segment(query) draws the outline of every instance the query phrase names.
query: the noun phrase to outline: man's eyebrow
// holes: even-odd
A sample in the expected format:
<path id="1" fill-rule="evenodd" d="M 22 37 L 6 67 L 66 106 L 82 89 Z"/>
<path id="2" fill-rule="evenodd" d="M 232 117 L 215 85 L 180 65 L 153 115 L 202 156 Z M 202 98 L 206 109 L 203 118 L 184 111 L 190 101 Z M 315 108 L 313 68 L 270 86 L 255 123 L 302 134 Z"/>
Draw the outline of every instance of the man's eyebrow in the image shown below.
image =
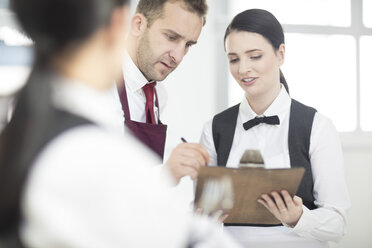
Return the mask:
<path id="1" fill-rule="evenodd" d="M 178 33 L 173 30 L 169 29 L 164 29 L 164 31 L 173 35 L 177 37 L 177 38 L 184 39 L 185 39 L 185 37 Z M 187 42 L 190 43 L 188 44 L 194 45 L 198 42 L 197 41 L 191 40 Z"/>
<path id="2" fill-rule="evenodd" d="M 170 33 L 175 36 L 179 38 L 184 39 L 184 38 L 185 37 L 180 34 L 170 29 L 164 29 L 164 31 Z"/>

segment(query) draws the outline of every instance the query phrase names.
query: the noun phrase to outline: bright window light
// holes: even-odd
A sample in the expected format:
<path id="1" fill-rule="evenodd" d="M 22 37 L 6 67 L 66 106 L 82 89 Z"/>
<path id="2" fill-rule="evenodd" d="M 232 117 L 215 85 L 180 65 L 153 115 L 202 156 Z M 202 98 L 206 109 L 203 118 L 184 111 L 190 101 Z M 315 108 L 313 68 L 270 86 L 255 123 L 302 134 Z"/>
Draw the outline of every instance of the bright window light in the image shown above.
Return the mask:
<path id="1" fill-rule="evenodd" d="M 360 64 L 361 86 L 361 94 L 360 98 L 361 100 L 361 130 L 366 131 L 372 132 L 372 116 L 371 112 L 372 100 L 371 93 L 372 95 L 372 73 L 371 69 L 372 61 L 372 36 L 362 36 L 360 42 Z"/>
<path id="2" fill-rule="evenodd" d="M 372 28 L 372 0 L 363 0 L 363 21 L 365 26 L 371 28 Z"/>
<path id="3" fill-rule="evenodd" d="M 26 83 L 26 79 L 27 79 L 31 71 L 31 68 L 27 66 L 0 66 L 0 96 L 8 96 L 13 94 L 21 88 Z"/>
<path id="4" fill-rule="evenodd" d="M 275 15 L 282 24 L 299 24 L 312 25 L 333 26 L 346 27 L 351 25 L 351 9 L 350 0 L 279 0 L 233 0 L 231 6 L 231 12 L 233 16 L 246 9 L 257 8 L 266 9 Z M 364 0 L 369 2 L 372 0 Z"/>
<path id="5" fill-rule="evenodd" d="M 334 123 L 339 131 L 354 131 L 357 126 L 357 119 L 356 106 L 357 102 L 356 71 L 356 44 L 355 40 L 352 36 L 340 35 L 317 35 L 295 34 L 286 34 L 286 60 L 282 69 L 288 83 L 292 97 L 308 105 L 315 107 L 318 111 L 331 119 Z"/>
<path id="6" fill-rule="evenodd" d="M 4 9 L 9 7 L 9 0 L 0 0 L 0 9 L 3 8 L 4 8 Z"/>
<path id="7" fill-rule="evenodd" d="M 0 40 L 3 40 L 6 46 L 28 46 L 33 44 L 32 40 L 27 37 L 23 34 L 17 30 L 9 27 L 4 26 L 6 27 L 0 27 Z"/>

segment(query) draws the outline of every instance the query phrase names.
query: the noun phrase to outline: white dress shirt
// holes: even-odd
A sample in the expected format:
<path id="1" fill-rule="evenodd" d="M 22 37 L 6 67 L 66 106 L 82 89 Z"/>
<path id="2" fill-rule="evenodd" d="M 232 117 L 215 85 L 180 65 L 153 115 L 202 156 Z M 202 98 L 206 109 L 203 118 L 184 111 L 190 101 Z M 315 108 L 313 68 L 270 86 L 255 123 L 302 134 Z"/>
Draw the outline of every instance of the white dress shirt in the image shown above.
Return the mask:
<path id="1" fill-rule="evenodd" d="M 116 247 L 185 247 L 186 242 L 193 236 L 198 240 L 205 238 L 206 247 L 213 247 L 215 241 L 209 238 L 216 238 L 225 247 L 238 247 L 230 237 L 221 233 L 220 229 L 208 220 L 191 216 L 188 205 L 179 204 L 182 202 L 168 190 L 169 178 L 167 174 L 155 174 L 150 169 L 151 164 L 160 163 L 157 156 L 149 150 L 128 133 L 123 137 L 116 124 L 117 114 L 112 97 L 112 91 L 100 92 L 88 87 L 81 83 L 58 79 L 53 88 L 53 99 L 56 107 L 88 119 L 97 124 L 97 126 L 89 125 L 79 126 L 66 131 L 49 142 L 36 158 L 28 178 L 22 200 L 22 210 L 24 219 L 21 229 L 21 239 L 27 247 L 49 248 L 62 247 L 87 247 L 91 248 Z M 202 233 L 192 233 L 198 231 Z"/>
<path id="2" fill-rule="evenodd" d="M 346 184 L 344 178 L 344 167 L 341 147 L 337 131 L 329 119 L 317 112 L 314 118 L 311 136 L 309 153 L 314 183 L 314 194 L 316 210 L 309 210 L 303 205 L 303 213 L 297 225 L 293 229 L 285 226 L 275 227 L 226 227 L 239 240 L 250 247 L 272 247 L 275 243 L 275 247 L 328 247 L 328 241 L 338 241 L 346 233 L 346 211 L 350 206 Z M 232 146 L 226 167 L 238 167 L 241 156 L 246 149 L 257 149 L 261 151 L 266 168 L 291 168 L 288 147 L 288 135 L 291 99 L 282 86 L 281 92 L 262 116 L 279 115 L 280 125 L 260 124 L 246 131 L 242 124 L 258 115 L 251 108 L 245 96 L 241 102 Z M 211 159 L 210 165 L 217 165 L 217 157 L 212 134 L 212 119 L 204 127 L 201 143 L 209 152 Z"/>
<path id="3" fill-rule="evenodd" d="M 146 113 L 145 108 L 146 98 L 142 88 L 145 84 L 149 83 L 148 81 L 132 60 L 128 53 L 125 53 L 123 67 L 123 73 L 127 94 L 129 109 L 131 117 L 131 120 L 144 123 L 146 122 Z M 154 93 L 154 112 L 157 123 L 159 115 L 160 113 L 160 117 L 166 105 L 167 101 L 167 94 L 166 90 L 164 86 L 161 82 L 157 82 L 155 88 L 157 93 L 159 105 L 159 110 L 155 105 L 156 96 Z M 113 91 L 115 102 L 115 109 L 117 110 L 118 118 L 121 118 L 122 128 L 124 128 L 124 110 L 123 112 L 117 89 L 116 87 L 112 89 Z"/>

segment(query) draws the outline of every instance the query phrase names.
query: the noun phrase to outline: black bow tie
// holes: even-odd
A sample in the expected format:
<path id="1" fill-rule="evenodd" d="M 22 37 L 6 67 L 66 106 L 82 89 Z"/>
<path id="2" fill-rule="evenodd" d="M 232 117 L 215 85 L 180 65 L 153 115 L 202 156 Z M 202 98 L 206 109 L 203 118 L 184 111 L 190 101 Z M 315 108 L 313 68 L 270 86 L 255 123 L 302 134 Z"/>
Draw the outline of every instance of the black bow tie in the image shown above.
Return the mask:
<path id="1" fill-rule="evenodd" d="M 271 125 L 279 125 L 280 123 L 279 117 L 276 115 L 274 116 L 255 117 L 255 118 L 248 121 L 243 124 L 244 129 L 247 130 L 261 123 L 265 123 Z"/>

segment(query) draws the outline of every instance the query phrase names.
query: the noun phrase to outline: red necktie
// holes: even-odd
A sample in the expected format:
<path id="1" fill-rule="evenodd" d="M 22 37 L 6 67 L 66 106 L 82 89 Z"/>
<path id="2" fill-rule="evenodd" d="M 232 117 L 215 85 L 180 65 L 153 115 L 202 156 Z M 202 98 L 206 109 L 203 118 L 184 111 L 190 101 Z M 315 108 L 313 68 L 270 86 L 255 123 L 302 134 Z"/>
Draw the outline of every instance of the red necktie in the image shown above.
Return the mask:
<path id="1" fill-rule="evenodd" d="M 151 82 L 142 87 L 143 90 L 146 97 L 145 112 L 146 110 L 146 123 L 152 124 L 156 124 L 156 121 L 154 111 L 154 88 L 156 84 L 156 82 Z"/>

